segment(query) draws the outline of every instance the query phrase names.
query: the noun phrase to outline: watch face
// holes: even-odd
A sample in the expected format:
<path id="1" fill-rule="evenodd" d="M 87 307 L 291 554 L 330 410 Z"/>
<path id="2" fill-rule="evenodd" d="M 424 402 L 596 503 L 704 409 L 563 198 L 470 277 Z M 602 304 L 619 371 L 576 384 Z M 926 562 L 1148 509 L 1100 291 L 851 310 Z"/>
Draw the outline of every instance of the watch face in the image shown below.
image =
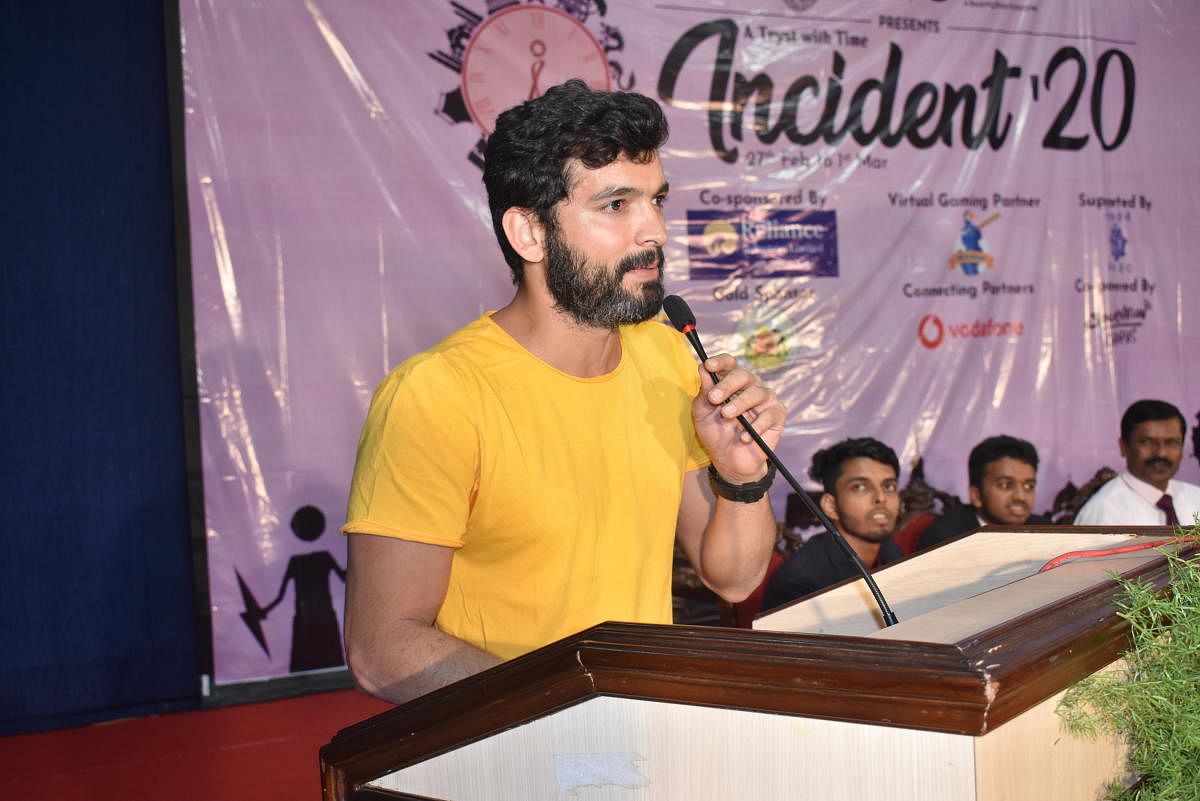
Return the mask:
<path id="1" fill-rule="evenodd" d="M 502 111 L 539 96 L 548 88 L 572 78 L 579 78 L 596 90 L 610 89 L 609 66 L 603 50 L 591 33 L 574 17 L 562 11 L 537 5 L 518 5 L 493 14 L 479 24 L 465 50 L 462 66 L 462 92 L 468 112 L 475 123 L 489 136 L 494 129 L 496 118 Z"/>

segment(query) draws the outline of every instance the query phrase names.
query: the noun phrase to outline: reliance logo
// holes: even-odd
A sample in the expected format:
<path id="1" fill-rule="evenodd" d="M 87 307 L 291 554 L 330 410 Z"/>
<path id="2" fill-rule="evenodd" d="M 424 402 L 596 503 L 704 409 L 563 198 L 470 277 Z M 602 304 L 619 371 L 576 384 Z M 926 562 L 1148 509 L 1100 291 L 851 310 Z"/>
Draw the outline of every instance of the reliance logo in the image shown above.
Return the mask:
<path id="1" fill-rule="evenodd" d="M 940 347 L 947 334 L 953 339 L 978 339 L 998 337 L 1014 337 L 1023 335 L 1024 327 L 1022 321 L 997 321 L 990 318 L 985 320 L 980 319 L 967 323 L 944 323 L 936 314 L 925 314 L 917 325 L 917 337 L 924 347 L 931 350 Z"/>
<path id="2" fill-rule="evenodd" d="M 719 209 L 687 210 L 689 280 L 726 280 L 735 276 L 762 278 L 803 276 L 837 277 L 838 266 L 836 210 L 760 208 L 747 212 Z"/>

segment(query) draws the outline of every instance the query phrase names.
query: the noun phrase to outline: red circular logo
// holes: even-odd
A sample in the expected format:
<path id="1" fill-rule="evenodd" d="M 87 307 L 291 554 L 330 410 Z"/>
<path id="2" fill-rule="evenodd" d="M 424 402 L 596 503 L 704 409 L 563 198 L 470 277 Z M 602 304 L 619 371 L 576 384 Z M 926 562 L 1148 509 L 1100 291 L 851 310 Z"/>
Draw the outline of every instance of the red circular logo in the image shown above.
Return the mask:
<path id="1" fill-rule="evenodd" d="M 922 345 L 928 349 L 933 349 L 938 347 L 942 342 L 944 335 L 944 326 L 941 320 L 935 315 L 931 314 L 927 314 L 920 320 L 917 331 L 918 337 Z"/>

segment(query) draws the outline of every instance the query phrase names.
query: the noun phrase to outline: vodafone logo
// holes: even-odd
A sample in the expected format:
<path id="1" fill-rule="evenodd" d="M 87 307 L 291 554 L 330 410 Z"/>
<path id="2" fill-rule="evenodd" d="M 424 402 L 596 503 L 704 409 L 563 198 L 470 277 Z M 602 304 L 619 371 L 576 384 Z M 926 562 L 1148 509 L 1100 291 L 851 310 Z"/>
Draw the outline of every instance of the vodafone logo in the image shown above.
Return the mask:
<path id="1" fill-rule="evenodd" d="M 935 349 L 941 344 L 945 333 L 945 328 L 940 318 L 933 314 L 926 314 L 920 321 L 917 328 L 917 335 L 922 345 L 928 349 Z"/>
<path id="2" fill-rule="evenodd" d="M 1024 326 L 1022 321 L 999 321 L 989 318 L 963 323 L 944 323 L 936 314 L 925 314 L 917 325 L 917 336 L 922 345 L 928 349 L 936 349 L 941 345 L 947 334 L 953 339 L 977 339 L 1018 337 L 1024 334 Z"/>

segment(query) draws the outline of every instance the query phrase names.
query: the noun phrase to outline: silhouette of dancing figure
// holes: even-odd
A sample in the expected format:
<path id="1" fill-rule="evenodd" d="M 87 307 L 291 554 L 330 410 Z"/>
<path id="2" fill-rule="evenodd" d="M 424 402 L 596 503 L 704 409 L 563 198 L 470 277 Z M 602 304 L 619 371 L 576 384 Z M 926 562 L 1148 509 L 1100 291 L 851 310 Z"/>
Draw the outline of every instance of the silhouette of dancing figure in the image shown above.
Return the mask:
<path id="1" fill-rule="evenodd" d="M 322 550 L 310 553 L 294 555 L 290 559 L 277 596 L 261 613 L 263 618 L 282 602 L 289 581 L 294 581 L 296 606 L 293 623 L 290 671 L 294 672 L 339 666 L 344 664 L 339 625 L 329 588 L 329 573 L 334 571 L 344 583 L 347 575 L 328 551 Z M 319 538 L 324 531 L 326 523 L 323 513 L 314 506 L 306 505 L 296 511 L 291 521 L 292 532 L 303 541 L 310 542 Z"/>

